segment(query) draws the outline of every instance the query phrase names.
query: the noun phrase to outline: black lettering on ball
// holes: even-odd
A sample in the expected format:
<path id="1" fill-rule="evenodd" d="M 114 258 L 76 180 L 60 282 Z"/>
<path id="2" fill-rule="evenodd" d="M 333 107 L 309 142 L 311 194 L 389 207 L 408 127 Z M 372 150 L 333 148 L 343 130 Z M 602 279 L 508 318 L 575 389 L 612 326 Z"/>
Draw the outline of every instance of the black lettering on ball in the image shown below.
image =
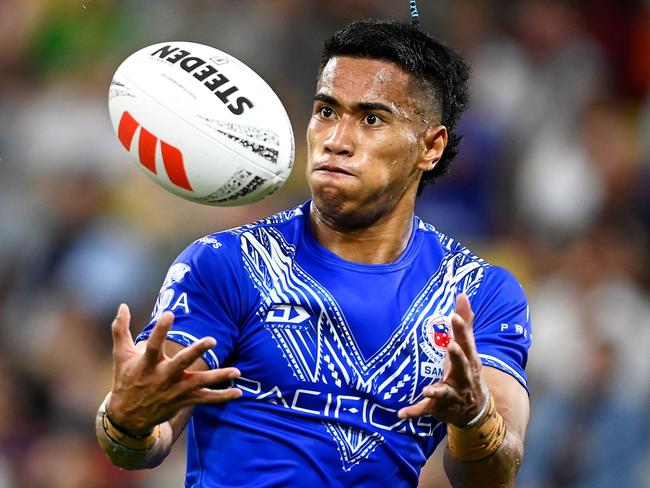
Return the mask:
<path id="1" fill-rule="evenodd" d="M 238 97 L 234 104 L 227 104 L 227 108 L 235 115 L 240 115 L 248 108 L 253 108 L 254 104 L 248 99 L 244 97 Z"/>
<path id="2" fill-rule="evenodd" d="M 210 76 L 218 72 L 217 68 L 214 68 L 216 67 L 209 65 L 207 65 L 199 71 L 193 74 L 193 75 L 197 80 L 202 81 L 209 77 Z"/>
<path id="3" fill-rule="evenodd" d="M 225 104 L 229 103 L 228 97 L 239 90 L 238 87 L 234 85 L 224 91 L 218 91 L 214 92 L 217 97 Z"/>
<path id="4" fill-rule="evenodd" d="M 204 83 L 205 86 L 212 91 L 216 90 L 218 88 L 229 81 L 229 79 L 224 75 L 219 73 L 212 79 Z"/>
<path id="5" fill-rule="evenodd" d="M 197 57 L 188 57 L 182 60 L 179 64 L 180 67 L 189 73 L 206 62 L 202 59 Z"/>
<path id="6" fill-rule="evenodd" d="M 160 58 L 164 58 L 168 56 L 170 54 L 178 49 L 177 47 L 173 47 L 170 45 L 166 45 L 162 47 L 151 53 L 151 56 L 159 55 Z"/>
<path id="7" fill-rule="evenodd" d="M 190 52 L 185 50 L 179 50 L 179 51 L 175 53 L 168 57 L 167 56 L 167 60 L 171 63 L 175 63 L 184 58 L 190 54 Z"/>

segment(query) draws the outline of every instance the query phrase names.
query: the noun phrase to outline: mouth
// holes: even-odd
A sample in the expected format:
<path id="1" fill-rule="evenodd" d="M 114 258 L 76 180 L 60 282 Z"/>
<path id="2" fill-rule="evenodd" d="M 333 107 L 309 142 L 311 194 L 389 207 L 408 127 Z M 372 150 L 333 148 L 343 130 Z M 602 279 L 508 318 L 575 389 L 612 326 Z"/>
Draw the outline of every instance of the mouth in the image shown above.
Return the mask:
<path id="1" fill-rule="evenodd" d="M 336 164 L 326 163 L 327 164 L 316 165 L 313 171 L 316 172 L 340 174 L 346 175 L 353 176 L 353 173 Z"/>

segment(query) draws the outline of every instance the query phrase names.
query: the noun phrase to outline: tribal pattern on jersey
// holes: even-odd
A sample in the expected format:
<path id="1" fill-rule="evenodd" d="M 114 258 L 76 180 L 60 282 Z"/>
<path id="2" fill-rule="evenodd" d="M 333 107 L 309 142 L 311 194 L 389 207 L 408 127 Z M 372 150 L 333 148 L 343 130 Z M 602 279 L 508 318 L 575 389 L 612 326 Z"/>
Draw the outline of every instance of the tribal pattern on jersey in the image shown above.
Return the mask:
<path id="1" fill-rule="evenodd" d="M 295 262 L 296 247 L 289 245 L 277 228 L 257 225 L 249 227 L 239 234 L 244 267 L 261 296 L 261 305 L 257 313 L 276 342 L 296 379 L 310 385 L 310 393 L 323 392 L 324 409 L 318 412 L 325 427 L 337 445 L 344 470 L 349 471 L 361 460 L 367 458 L 384 440 L 383 430 L 419 436 L 431 436 L 439 423 L 434 418 L 399 419 L 396 414 L 399 408 L 422 399 L 422 387 L 440 380 L 451 329 L 449 325 L 454 309 L 456 296 L 461 293 L 471 296 L 477 292 L 485 272 L 486 263 L 464 252 L 448 252 L 439 267 L 416 296 L 385 343 L 369 357 L 364 356 L 337 301 L 326 289 Z M 359 398 L 358 408 L 341 408 L 340 398 Z M 333 403 L 332 394 L 339 391 L 344 394 Z M 292 408 L 285 400 L 275 403 L 286 408 Z"/>

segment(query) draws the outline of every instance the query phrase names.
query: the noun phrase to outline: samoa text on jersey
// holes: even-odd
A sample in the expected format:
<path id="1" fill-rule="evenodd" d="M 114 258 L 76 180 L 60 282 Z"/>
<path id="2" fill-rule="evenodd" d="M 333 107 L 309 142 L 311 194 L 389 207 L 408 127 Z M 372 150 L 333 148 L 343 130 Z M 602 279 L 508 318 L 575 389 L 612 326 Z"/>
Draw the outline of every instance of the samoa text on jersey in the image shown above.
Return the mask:
<path id="1" fill-rule="evenodd" d="M 199 239 L 178 256 L 165 278 L 151 321 L 136 340 L 144 340 L 163 311 L 172 310 L 176 318 L 168 338 L 186 346 L 207 335 L 217 338 L 217 346 L 202 356 L 210 367 L 237 366 L 243 375 L 233 383 L 245 393 L 241 399 L 222 405 L 196 406 L 188 427 L 187 487 L 265 486 L 369 486 L 389 480 L 392 487 L 417 487 L 419 470 L 446 433 L 445 425 L 430 417 L 398 419 L 397 410 L 422 399 L 422 388 L 442 379 L 445 354 L 452 334 L 450 323 L 458 293 L 467 293 L 475 314 L 474 332 L 481 362 L 512 375 L 526 388 L 525 366 L 530 339 L 528 310 L 523 290 L 511 274 L 484 261 L 416 217 L 409 245 L 397 261 L 389 264 L 368 265 L 345 261 L 318 244 L 310 231 L 309 201 L 302 205 L 259 222 Z"/>

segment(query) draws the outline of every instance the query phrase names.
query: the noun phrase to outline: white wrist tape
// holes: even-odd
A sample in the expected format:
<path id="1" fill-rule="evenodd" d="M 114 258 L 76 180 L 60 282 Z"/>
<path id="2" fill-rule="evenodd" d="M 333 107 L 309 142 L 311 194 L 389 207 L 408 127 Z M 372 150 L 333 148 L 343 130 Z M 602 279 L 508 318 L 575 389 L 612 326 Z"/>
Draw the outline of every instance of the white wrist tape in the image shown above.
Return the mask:
<path id="1" fill-rule="evenodd" d="M 486 412 L 490 402 L 490 398 L 491 394 L 488 388 L 486 393 L 484 402 L 480 410 L 475 417 L 470 420 L 464 427 L 471 427 L 480 421 Z"/>

